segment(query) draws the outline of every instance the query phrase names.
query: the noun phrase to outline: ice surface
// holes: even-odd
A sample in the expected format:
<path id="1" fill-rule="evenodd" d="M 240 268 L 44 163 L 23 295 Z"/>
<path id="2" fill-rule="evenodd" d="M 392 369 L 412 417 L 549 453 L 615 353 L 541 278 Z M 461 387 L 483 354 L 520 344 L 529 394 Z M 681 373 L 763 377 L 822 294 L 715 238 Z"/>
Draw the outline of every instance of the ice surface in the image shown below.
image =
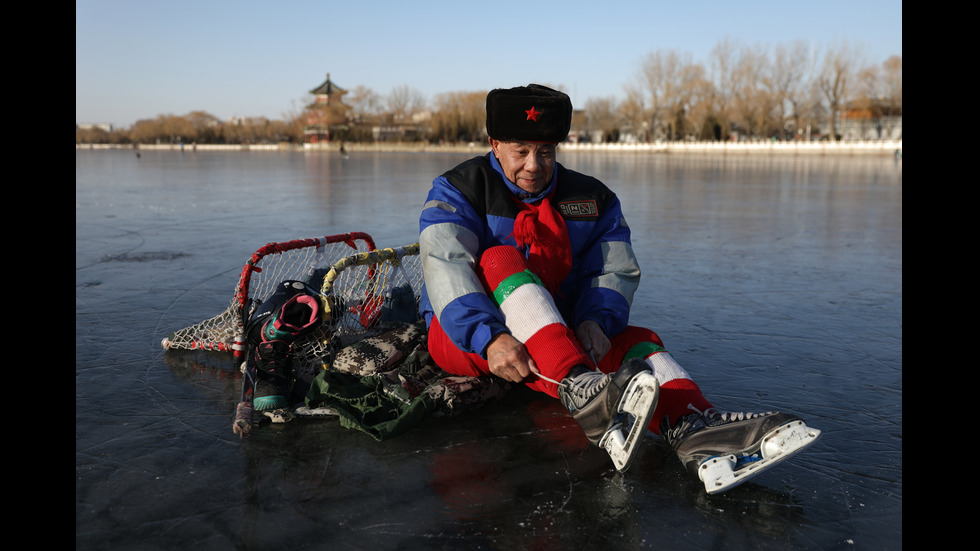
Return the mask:
<path id="1" fill-rule="evenodd" d="M 76 549 L 812 549 L 902 549 L 902 161 L 889 158 L 718 158 L 574 153 L 559 156 L 564 165 L 600 177 L 622 197 L 644 274 L 631 322 L 653 328 L 718 408 L 744 411 L 778 409 L 796 412 L 824 434 L 813 448 L 731 492 L 709 497 L 654 435 L 626 474 L 617 473 L 605 453 L 589 443 L 556 400 L 521 390 L 464 418 L 429 419 L 408 434 L 380 443 L 328 420 L 302 420 L 280 426 L 262 425 L 244 442 L 230 431 L 241 382 L 228 359 L 209 353 L 166 355 L 158 343 L 170 332 L 216 314 L 228 305 L 239 271 L 251 252 L 268 242 L 354 231 L 370 232 L 380 246 L 399 246 L 416 240 L 418 212 L 432 178 L 470 155 L 422 153 L 356 153 L 347 161 L 331 153 L 142 151 L 76 151 Z"/>

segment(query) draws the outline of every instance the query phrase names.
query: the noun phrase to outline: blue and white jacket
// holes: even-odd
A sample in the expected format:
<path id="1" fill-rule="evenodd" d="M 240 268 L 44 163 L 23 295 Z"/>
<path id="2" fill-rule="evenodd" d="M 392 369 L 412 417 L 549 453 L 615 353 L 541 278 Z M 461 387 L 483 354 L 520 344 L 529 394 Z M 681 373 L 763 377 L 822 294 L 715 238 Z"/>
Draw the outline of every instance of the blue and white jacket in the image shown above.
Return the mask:
<path id="1" fill-rule="evenodd" d="M 495 156 L 489 153 L 464 162 L 435 179 L 420 216 L 420 252 L 425 281 L 421 296 L 420 311 L 428 324 L 435 315 L 447 335 L 461 350 L 485 355 L 485 348 L 495 334 L 506 331 L 503 316 L 491 296 L 487 294 L 473 269 L 485 249 L 499 245 L 517 246 L 511 233 L 519 209 L 513 198 L 533 202 L 555 191 L 551 201 L 566 222 L 574 263 L 554 299 L 567 324 L 574 328 L 587 318 L 596 321 L 610 337 L 622 331 L 628 323 L 631 303 L 640 279 L 640 270 L 631 246 L 630 235 L 618 197 L 597 179 L 565 168 L 557 162 L 552 182 L 540 196 L 532 197 L 507 180 Z"/>

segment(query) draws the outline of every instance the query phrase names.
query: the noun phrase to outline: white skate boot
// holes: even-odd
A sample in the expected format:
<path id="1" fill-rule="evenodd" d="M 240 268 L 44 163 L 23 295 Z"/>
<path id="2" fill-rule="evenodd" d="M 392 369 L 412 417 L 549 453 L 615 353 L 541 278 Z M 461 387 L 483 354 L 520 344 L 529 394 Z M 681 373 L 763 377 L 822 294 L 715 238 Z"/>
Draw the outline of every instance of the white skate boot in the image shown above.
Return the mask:
<path id="1" fill-rule="evenodd" d="M 688 470 L 699 477 L 709 494 L 723 492 L 740 484 L 798 453 L 816 441 L 822 431 L 808 427 L 797 415 L 774 412 L 758 413 L 722 412 L 712 409 L 683 416 L 671 428 L 666 417 L 661 424 L 661 434 Z"/>
<path id="2" fill-rule="evenodd" d="M 659 391 L 659 385 L 649 365 L 644 360 L 628 360 L 615 374 L 607 374 L 580 366 L 573 369 L 566 378 L 561 381 L 558 391 L 561 402 L 567 407 L 592 443 L 604 449 L 610 456 L 617 470 L 624 471 L 629 467 L 657 402 Z"/>

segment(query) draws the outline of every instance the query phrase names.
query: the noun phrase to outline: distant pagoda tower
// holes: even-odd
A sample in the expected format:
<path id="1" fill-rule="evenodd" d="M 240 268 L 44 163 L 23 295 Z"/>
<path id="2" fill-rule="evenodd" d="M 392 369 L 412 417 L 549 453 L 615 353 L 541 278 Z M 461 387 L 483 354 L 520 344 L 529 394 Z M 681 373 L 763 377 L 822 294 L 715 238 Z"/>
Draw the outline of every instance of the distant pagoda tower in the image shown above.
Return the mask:
<path id="1" fill-rule="evenodd" d="M 342 97 L 348 92 L 331 81 L 330 73 L 326 73 L 326 81 L 309 92 L 315 97 L 313 103 L 307 106 L 305 112 L 304 141 L 309 144 L 328 142 L 341 131 L 348 130 L 347 121 L 347 114 L 349 107 L 344 104 Z"/>

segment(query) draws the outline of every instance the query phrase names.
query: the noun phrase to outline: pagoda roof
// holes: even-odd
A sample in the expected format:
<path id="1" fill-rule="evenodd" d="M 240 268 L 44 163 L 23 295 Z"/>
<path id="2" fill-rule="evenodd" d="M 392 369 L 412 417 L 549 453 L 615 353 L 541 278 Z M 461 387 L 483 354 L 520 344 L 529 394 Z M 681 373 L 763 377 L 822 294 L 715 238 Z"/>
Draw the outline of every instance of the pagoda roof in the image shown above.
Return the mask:
<path id="1" fill-rule="evenodd" d="M 325 81 L 317 87 L 310 91 L 311 94 L 320 95 L 328 95 L 342 94 L 347 92 L 346 90 L 336 85 L 330 78 L 330 74 L 328 72 Z"/>

